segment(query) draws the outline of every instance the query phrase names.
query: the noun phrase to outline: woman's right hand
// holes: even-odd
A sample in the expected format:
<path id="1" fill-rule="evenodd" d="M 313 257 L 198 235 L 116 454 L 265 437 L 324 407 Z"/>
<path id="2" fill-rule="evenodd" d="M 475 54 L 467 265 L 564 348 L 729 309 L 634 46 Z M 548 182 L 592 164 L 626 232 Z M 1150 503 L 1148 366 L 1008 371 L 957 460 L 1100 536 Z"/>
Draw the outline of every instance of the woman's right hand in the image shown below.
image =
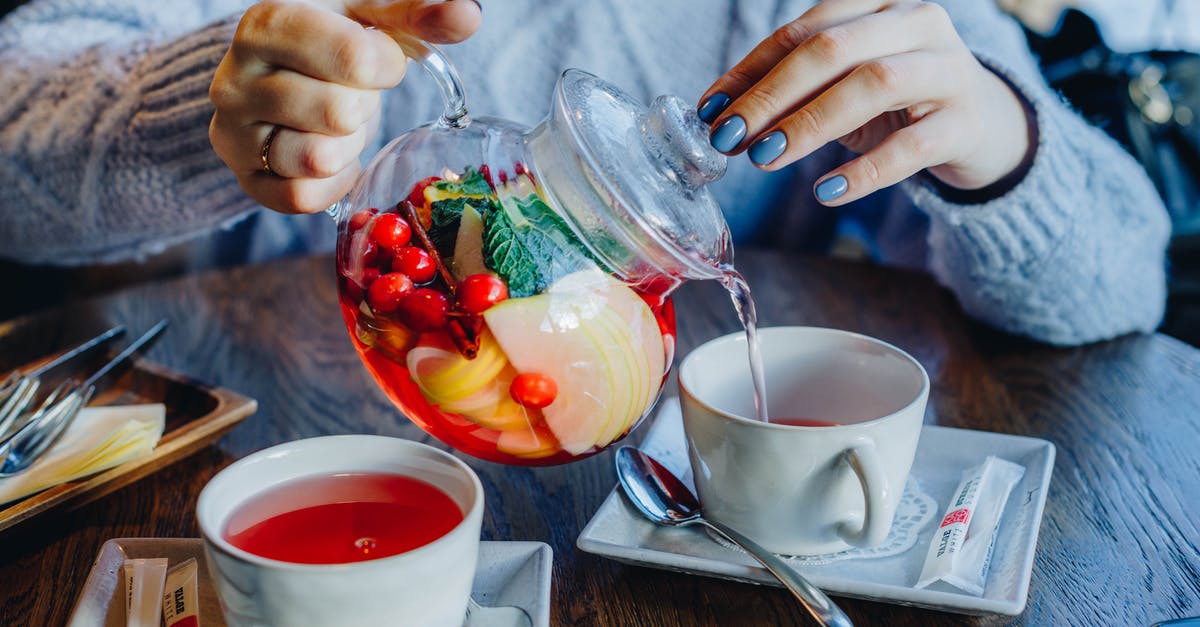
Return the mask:
<path id="1" fill-rule="evenodd" d="M 215 108 L 208 135 L 217 154 L 236 175 L 243 190 L 262 205 L 283 213 L 315 213 L 327 208 L 347 193 L 359 173 L 359 156 L 377 128 L 381 91 L 396 86 L 405 75 L 406 59 L 399 45 L 385 31 L 404 31 L 420 39 L 436 43 L 453 43 L 467 38 L 480 26 L 481 12 L 475 0 L 402 0 L 397 2 L 321 0 L 321 4 L 269 0 L 252 6 L 241 19 L 229 51 L 217 68 L 209 93 Z M 264 152 L 264 145 L 274 127 L 279 128 Z M 270 169 L 264 168 L 264 153 Z"/>

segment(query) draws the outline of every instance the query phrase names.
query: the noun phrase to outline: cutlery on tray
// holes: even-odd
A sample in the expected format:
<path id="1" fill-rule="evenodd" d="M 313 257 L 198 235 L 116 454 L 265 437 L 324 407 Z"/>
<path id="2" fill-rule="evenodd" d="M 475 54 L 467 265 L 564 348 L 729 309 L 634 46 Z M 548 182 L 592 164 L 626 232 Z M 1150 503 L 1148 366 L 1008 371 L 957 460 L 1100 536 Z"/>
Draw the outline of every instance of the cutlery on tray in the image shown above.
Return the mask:
<path id="1" fill-rule="evenodd" d="M 38 406 L 20 428 L 0 442 L 0 477 L 7 477 L 25 471 L 54 444 L 95 393 L 96 385 L 100 380 L 156 339 L 167 325 L 167 321 L 163 319 L 80 384 L 74 378 L 63 382 Z"/>
<path id="2" fill-rule="evenodd" d="M 41 377 L 51 370 L 70 361 L 76 357 L 89 351 L 124 333 L 124 325 L 117 325 L 95 337 L 63 353 L 49 361 L 27 372 L 15 370 L 0 383 L 0 441 L 16 426 L 16 419 L 27 411 L 33 401 L 41 385 Z"/>

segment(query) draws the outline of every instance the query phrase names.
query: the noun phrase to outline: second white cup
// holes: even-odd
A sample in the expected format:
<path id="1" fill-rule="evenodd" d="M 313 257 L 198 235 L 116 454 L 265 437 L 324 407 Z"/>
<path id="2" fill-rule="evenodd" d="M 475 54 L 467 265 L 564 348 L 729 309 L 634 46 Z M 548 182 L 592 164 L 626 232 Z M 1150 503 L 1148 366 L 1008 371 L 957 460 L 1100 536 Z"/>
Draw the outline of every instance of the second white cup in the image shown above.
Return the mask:
<path id="1" fill-rule="evenodd" d="M 788 555 L 816 555 L 857 547 L 877 546 L 886 539 L 916 451 L 929 391 L 929 378 L 919 362 L 896 347 L 868 336 L 834 329 L 807 327 L 775 327 L 759 329 L 771 424 L 755 420 L 754 396 L 744 332 L 713 339 L 687 354 L 679 369 L 682 411 L 695 482 L 705 515 L 735 528 L 773 552 Z"/>
<path id="2" fill-rule="evenodd" d="M 256 452 L 222 470 L 207 483 L 198 500 L 197 514 L 210 567 L 227 623 L 232 626 L 338 626 L 417 625 L 459 627 L 463 624 L 478 557 L 484 498 L 481 482 L 469 466 L 446 452 L 417 442 L 384 436 L 344 435 L 297 440 Z M 331 564 L 292 563 L 263 557 L 234 546 L 224 535 L 224 527 L 239 508 L 267 490 L 298 479 L 349 473 L 384 473 L 409 477 L 428 483 L 450 497 L 464 515 L 461 521 L 443 536 L 410 551 L 373 560 Z"/>

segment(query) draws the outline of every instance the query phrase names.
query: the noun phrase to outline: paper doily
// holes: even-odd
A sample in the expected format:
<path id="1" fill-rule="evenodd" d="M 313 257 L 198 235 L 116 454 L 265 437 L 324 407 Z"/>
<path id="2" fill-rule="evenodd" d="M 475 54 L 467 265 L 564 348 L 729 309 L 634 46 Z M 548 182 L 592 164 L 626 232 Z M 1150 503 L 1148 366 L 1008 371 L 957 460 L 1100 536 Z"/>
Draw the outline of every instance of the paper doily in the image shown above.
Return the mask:
<path id="1" fill-rule="evenodd" d="M 808 556 L 794 556 L 780 555 L 786 560 L 796 565 L 817 566 L 850 559 L 876 559 L 900 554 L 912 548 L 920 537 L 922 529 L 933 519 L 937 506 L 936 501 L 929 495 L 923 491 L 915 478 L 910 476 L 907 481 L 896 511 L 891 528 L 883 544 L 873 548 L 854 548 L 827 554 Z M 708 535 L 716 542 L 729 549 L 744 553 L 742 548 L 730 542 L 710 529 L 704 528 Z"/>

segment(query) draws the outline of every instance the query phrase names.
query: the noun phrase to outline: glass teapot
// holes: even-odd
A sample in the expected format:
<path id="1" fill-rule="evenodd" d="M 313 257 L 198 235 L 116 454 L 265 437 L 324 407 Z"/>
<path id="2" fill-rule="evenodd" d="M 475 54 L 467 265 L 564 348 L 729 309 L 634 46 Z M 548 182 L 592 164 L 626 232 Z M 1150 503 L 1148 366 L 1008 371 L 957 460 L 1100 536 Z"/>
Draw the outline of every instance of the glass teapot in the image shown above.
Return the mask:
<path id="1" fill-rule="evenodd" d="M 675 324 L 670 292 L 686 279 L 719 278 L 731 253 L 730 234 L 717 204 L 703 185 L 724 175 L 726 158 L 708 145 L 708 129 L 682 99 L 662 95 L 648 109 L 598 77 L 568 69 L 557 82 L 549 115 L 532 129 L 505 120 L 468 116 L 458 75 L 439 50 L 424 43 L 402 40 L 401 45 L 432 75 L 446 103 L 442 118 L 396 137 L 367 166 L 349 194 L 331 210 L 338 221 L 337 267 L 340 306 L 352 340 L 365 366 L 393 403 L 419 427 L 457 450 L 495 462 L 523 465 L 556 465 L 596 454 L 632 431 L 655 404 L 673 359 Z"/>

